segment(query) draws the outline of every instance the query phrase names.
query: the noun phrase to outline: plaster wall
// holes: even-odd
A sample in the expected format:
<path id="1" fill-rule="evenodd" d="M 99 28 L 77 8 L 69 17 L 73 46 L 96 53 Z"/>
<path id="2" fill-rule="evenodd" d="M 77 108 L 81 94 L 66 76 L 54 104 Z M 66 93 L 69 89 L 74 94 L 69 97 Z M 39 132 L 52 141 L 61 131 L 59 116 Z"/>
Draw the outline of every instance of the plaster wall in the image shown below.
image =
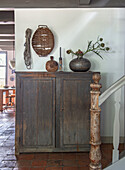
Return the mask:
<path id="1" fill-rule="evenodd" d="M 79 49 L 85 50 L 87 48 L 87 44 L 89 40 L 97 41 L 96 40 L 98 36 L 103 37 L 105 42 L 107 46 L 111 47 L 111 53 L 102 53 L 103 60 L 96 55 L 92 53 L 86 55 L 85 57 L 89 59 L 92 65 L 90 71 L 97 71 L 101 72 L 102 79 L 101 80 L 102 87 L 101 92 L 105 91 L 108 87 L 122 76 L 124 75 L 124 71 L 125 63 L 124 65 L 125 51 L 124 45 L 125 35 L 125 9 L 120 8 L 114 9 L 116 8 L 99 8 L 83 8 L 57 9 L 47 9 L 15 9 L 15 39 L 16 71 L 39 71 L 46 71 L 45 65 L 52 54 L 57 62 L 59 58 L 59 47 L 62 47 L 63 65 L 63 71 L 70 71 L 69 67 L 69 63 L 72 58 L 71 55 L 66 54 L 66 50 L 70 48 L 75 51 Z M 54 49 L 51 54 L 46 57 L 39 57 L 34 51 L 31 46 L 32 65 L 32 70 L 27 70 L 24 61 L 24 55 L 23 57 L 25 38 L 25 31 L 27 28 L 31 28 L 34 34 L 39 25 L 46 25 L 50 28 L 54 35 L 55 39 L 55 45 Z M 112 131 L 113 123 L 115 108 L 114 109 L 115 101 L 115 95 L 113 95 L 102 105 L 101 120 L 101 136 L 112 136 Z M 120 120 L 121 124 L 120 126 L 121 130 L 120 131 L 122 137 L 124 134 L 124 89 L 122 89 L 122 96 L 120 114 Z"/>
<path id="2" fill-rule="evenodd" d="M 14 51 L 7 51 L 7 61 L 8 59 L 7 64 L 7 79 L 8 77 L 7 81 L 7 85 L 11 87 L 14 86 L 15 86 L 15 74 L 12 70 L 11 68 L 10 70 L 9 61 L 12 60 L 14 57 Z"/>

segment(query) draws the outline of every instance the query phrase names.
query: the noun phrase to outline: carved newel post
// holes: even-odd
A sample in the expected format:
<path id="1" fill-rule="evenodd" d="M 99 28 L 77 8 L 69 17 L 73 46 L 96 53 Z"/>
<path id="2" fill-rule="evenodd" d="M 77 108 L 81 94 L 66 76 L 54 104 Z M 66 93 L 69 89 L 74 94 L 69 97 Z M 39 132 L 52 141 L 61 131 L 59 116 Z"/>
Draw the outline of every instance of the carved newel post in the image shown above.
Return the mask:
<path id="1" fill-rule="evenodd" d="M 100 137 L 100 113 L 101 109 L 99 107 L 99 99 L 101 84 L 99 84 L 99 79 L 100 81 L 101 77 L 99 73 L 94 73 L 93 76 L 93 81 L 95 82 L 90 85 L 91 89 L 91 107 L 90 111 L 91 113 L 91 117 L 90 134 L 90 145 L 91 143 L 90 155 L 89 155 L 91 162 L 89 166 L 90 170 L 101 170 L 101 155 L 100 146 L 101 142 Z"/>

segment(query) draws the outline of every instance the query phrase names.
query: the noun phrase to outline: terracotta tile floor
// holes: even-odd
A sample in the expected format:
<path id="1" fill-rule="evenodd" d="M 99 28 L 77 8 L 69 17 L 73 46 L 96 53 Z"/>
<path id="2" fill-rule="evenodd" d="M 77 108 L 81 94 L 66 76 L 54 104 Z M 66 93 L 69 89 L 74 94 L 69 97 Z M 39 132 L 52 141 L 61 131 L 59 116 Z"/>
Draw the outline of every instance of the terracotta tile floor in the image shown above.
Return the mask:
<path id="1" fill-rule="evenodd" d="M 0 170 L 33 170 L 31 169 L 40 170 L 88 170 L 89 160 L 89 153 L 46 153 L 26 154 L 21 154 L 16 158 L 14 154 L 15 154 L 15 126 L 15 113 L 11 111 L 7 111 L 9 112 L 3 113 L 0 112 Z M 110 144 L 104 144 L 101 146 L 102 154 L 102 166 L 103 168 L 107 166 L 111 161 L 112 145 Z M 121 151 L 123 149 L 123 145 L 121 145 L 120 147 Z"/>

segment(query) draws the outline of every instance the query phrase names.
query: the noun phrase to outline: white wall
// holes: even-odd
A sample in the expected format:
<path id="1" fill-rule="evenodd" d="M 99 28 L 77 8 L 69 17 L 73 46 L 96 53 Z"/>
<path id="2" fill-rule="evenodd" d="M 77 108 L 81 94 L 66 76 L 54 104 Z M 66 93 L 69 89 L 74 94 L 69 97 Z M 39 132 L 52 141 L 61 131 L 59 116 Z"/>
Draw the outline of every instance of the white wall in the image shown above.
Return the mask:
<path id="1" fill-rule="evenodd" d="M 109 54 L 103 53 L 104 61 L 94 54 L 91 54 L 86 55 L 86 58 L 90 59 L 92 66 L 91 71 L 100 71 L 102 76 L 101 83 L 103 87 L 102 92 L 119 78 L 124 75 L 124 59 L 125 55 L 124 51 L 125 29 L 125 9 L 109 9 L 111 8 L 103 9 L 104 8 L 96 9 L 83 8 L 77 9 L 15 9 L 15 17 L 16 47 L 16 71 L 45 71 L 45 64 L 49 59 L 50 55 L 53 55 L 58 62 L 59 55 L 59 47 L 63 47 L 63 55 L 64 71 L 70 71 L 69 66 L 69 62 L 72 57 L 64 52 L 70 48 L 74 50 L 80 49 L 84 50 L 86 49 L 88 40 L 96 40 L 98 36 L 103 37 L 107 45 L 111 47 L 111 51 Z M 34 51 L 31 46 L 31 53 L 33 62 L 31 70 L 27 70 L 25 66 L 23 57 L 25 38 L 25 31 L 27 28 L 31 28 L 34 34 L 39 25 L 47 25 L 51 29 L 54 34 L 55 40 L 55 45 L 54 49 L 51 54 L 46 57 L 39 57 Z M 114 110 L 114 96 L 112 96 L 102 105 L 101 122 L 101 134 L 104 136 L 112 136 L 112 126 Z M 124 133 L 124 125 L 123 127 L 124 119 L 124 96 L 122 96 L 120 119 L 121 119 L 121 137 Z"/>
<path id="2" fill-rule="evenodd" d="M 8 68 L 7 75 L 8 79 L 7 80 L 7 85 L 11 87 L 14 86 L 15 86 L 15 72 L 14 74 L 10 68 L 9 63 L 10 59 L 11 61 L 14 57 L 14 51 L 7 51 L 7 61 L 8 59 L 7 64 L 7 70 Z M 12 81 L 11 82 L 10 77 L 14 77 L 14 81 Z"/>

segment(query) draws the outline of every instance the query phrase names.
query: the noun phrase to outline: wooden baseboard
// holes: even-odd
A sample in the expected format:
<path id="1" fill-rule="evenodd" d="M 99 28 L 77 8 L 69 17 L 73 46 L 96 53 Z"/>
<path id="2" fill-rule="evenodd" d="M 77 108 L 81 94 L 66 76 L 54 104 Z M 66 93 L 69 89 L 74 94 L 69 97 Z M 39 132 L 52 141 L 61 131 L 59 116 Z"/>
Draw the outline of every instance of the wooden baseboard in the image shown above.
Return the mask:
<path id="1" fill-rule="evenodd" d="M 101 142 L 104 143 L 113 143 L 113 137 L 111 136 L 106 137 L 108 136 L 102 136 L 101 138 Z M 120 137 L 120 143 L 125 143 L 125 137 Z"/>

